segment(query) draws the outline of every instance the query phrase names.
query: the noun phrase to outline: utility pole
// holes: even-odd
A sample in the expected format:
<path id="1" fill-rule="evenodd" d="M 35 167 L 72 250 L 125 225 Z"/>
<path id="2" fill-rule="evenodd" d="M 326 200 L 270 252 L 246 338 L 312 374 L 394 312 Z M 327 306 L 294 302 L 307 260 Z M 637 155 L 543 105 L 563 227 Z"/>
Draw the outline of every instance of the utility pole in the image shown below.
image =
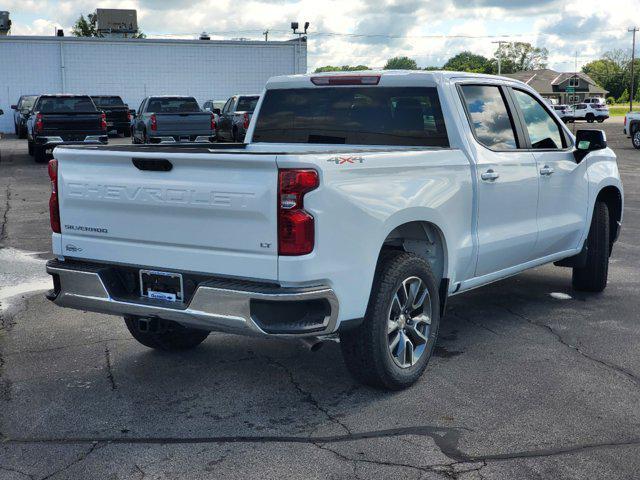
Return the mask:
<path id="1" fill-rule="evenodd" d="M 636 34 L 639 30 L 638 26 L 628 28 L 628 32 L 632 32 L 632 50 L 631 65 L 630 72 L 631 70 L 630 101 L 630 111 L 633 111 L 634 84 L 634 74 L 635 52 L 635 38 Z"/>
<path id="2" fill-rule="evenodd" d="M 493 41 L 490 43 L 497 44 L 498 44 L 498 75 L 501 75 L 501 65 L 502 49 L 502 45 L 510 42 L 505 41 L 501 41 Z"/>
<path id="3" fill-rule="evenodd" d="M 269 41 L 268 40 L 268 37 L 269 31 L 267 28 L 263 33 L 263 34 L 265 38 L 265 42 Z"/>

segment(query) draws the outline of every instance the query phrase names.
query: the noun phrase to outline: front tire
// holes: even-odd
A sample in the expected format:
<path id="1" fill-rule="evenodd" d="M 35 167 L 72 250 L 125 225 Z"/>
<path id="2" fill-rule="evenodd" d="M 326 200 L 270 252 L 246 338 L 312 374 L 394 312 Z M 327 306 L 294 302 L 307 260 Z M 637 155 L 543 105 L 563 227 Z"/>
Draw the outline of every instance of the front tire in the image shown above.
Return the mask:
<path id="1" fill-rule="evenodd" d="M 128 316 L 124 318 L 127 328 L 134 338 L 141 344 L 150 348 L 165 351 L 181 351 L 193 349 L 203 342 L 209 335 L 208 331 L 190 328 L 185 327 L 175 322 L 158 319 L 142 319 L 138 317 L 132 317 Z"/>
<path id="2" fill-rule="evenodd" d="M 585 118 L 588 123 L 593 123 L 595 119 L 595 116 L 593 114 L 589 113 L 590 114 L 587 114 Z"/>
<path id="3" fill-rule="evenodd" d="M 597 201 L 595 205 L 590 228 L 588 236 L 586 240 L 587 257 L 585 266 L 580 268 L 574 267 L 573 270 L 572 280 L 573 288 L 578 291 L 595 292 L 601 292 L 606 288 L 608 276 L 608 267 L 610 251 L 609 220 L 609 211 L 607 205 L 603 202 Z"/>
<path id="4" fill-rule="evenodd" d="M 34 145 L 32 141 L 28 141 L 28 145 L 27 143 L 28 149 L 28 154 L 31 156 L 35 155 L 34 154 Z"/>
<path id="5" fill-rule="evenodd" d="M 358 381 L 377 388 L 399 390 L 409 387 L 419 379 L 426 367 L 435 346 L 440 320 L 440 300 L 435 278 L 428 263 L 416 255 L 393 250 L 383 252 L 378 263 L 368 306 L 363 323 L 357 327 L 340 333 L 341 350 L 348 370 Z"/>
<path id="6" fill-rule="evenodd" d="M 636 128 L 636 129 L 632 135 L 632 143 L 635 149 L 640 149 L 640 128 Z"/>

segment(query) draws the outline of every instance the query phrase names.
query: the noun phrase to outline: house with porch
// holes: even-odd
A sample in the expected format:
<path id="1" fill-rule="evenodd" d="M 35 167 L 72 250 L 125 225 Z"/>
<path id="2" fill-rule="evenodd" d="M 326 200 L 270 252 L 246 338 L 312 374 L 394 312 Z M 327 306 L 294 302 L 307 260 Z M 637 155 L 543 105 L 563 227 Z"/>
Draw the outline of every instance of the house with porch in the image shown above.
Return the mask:
<path id="1" fill-rule="evenodd" d="M 545 98 L 550 100 L 553 104 L 574 104 L 582 102 L 585 98 L 592 97 L 598 97 L 604 100 L 609 92 L 601 87 L 587 75 L 581 72 L 559 72 L 548 69 L 538 69 L 540 70 L 523 71 L 510 74 L 504 74 L 504 76 L 519 80 L 529 85 L 533 88 Z"/>

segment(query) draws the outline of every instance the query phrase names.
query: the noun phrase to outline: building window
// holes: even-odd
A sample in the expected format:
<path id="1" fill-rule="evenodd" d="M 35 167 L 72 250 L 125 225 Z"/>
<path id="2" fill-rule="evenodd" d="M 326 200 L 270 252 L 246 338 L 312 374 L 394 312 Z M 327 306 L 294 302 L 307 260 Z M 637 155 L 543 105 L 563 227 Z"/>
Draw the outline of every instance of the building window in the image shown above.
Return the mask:
<path id="1" fill-rule="evenodd" d="M 580 97 L 576 95 L 573 95 L 568 97 L 568 103 L 573 104 L 573 103 L 577 103 L 580 101 Z"/>
<path id="2" fill-rule="evenodd" d="M 575 76 L 570 78 L 569 79 L 569 84 L 567 84 L 571 87 L 578 87 L 579 85 L 579 77 Z"/>

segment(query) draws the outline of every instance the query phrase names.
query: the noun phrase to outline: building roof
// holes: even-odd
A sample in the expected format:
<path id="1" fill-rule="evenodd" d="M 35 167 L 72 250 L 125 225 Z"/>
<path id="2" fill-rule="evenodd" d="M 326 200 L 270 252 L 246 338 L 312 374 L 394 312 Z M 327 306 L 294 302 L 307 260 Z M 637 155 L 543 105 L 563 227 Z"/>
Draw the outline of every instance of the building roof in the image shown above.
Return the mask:
<path id="1" fill-rule="evenodd" d="M 537 69 L 539 70 L 523 71 L 510 74 L 505 74 L 505 76 L 519 80 L 529 85 L 541 94 L 557 94 L 559 90 L 554 90 L 553 86 L 558 85 L 577 75 L 577 76 L 588 84 L 588 93 L 597 94 L 607 94 L 608 91 L 599 86 L 596 82 L 583 72 L 559 72 L 549 69 Z"/>

